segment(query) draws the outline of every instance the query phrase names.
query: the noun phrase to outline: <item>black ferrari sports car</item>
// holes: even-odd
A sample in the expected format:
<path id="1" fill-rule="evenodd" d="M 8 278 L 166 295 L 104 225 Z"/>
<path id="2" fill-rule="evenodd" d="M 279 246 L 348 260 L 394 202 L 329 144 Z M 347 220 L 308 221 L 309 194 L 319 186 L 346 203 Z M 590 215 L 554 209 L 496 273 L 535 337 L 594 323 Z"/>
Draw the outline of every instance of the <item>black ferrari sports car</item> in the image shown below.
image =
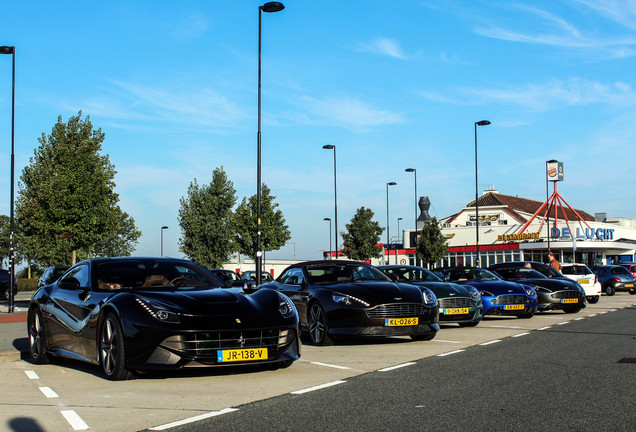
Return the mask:
<path id="1" fill-rule="evenodd" d="M 203 268 L 187 260 L 167 258 L 144 258 L 123 257 L 85 260 L 72 267 L 55 283 L 38 288 L 31 300 L 27 320 L 31 358 L 36 363 L 46 363 L 51 356 L 76 359 L 99 365 L 108 379 L 117 380 L 132 378 L 134 370 L 175 369 L 191 366 L 211 366 L 259 364 L 275 368 L 288 366 L 300 357 L 299 322 L 297 311 L 290 299 L 281 293 L 264 290 L 247 295 L 239 288 L 232 288 Z"/>
<path id="2" fill-rule="evenodd" d="M 541 264 L 530 262 L 508 262 L 491 265 L 488 269 L 494 272 L 505 280 L 517 282 L 534 287 L 537 293 L 538 311 L 558 310 L 562 310 L 567 313 L 576 313 L 586 306 L 584 289 L 575 281 L 566 278 L 561 275 L 561 278 L 554 277 L 550 278 L 539 271 L 533 268 L 532 264 Z"/>
<path id="3" fill-rule="evenodd" d="M 275 281 L 261 285 L 261 290 L 276 290 L 291 298 L 299 312 L 301 329 L 307 331 L 311 342 L 316 345 L 326 345 L 332 343 L 335 338 L 349 336 L 409 336 L 415 340 L 432 340 L 439 329 L 438 319 L 439 307 L 435 295 L 428 288 L 395 282 L 374 267 L 363 262 L 351 261 L 328 260 L 303 262 L 287 267 Z"/>
<path id="4" fill-rule="evenodd" d="M 437 275 L 425 268 L 413 266 L 399 265 L 384 265 L 377 268 L 396 281 L 425 287 L 431 290 L 437 297 L 440 309 L 439 324 L 445 324 L 456 323 L 463 327 L 475 327 L 482 319 L 483 307 L 480 292 L 475 288 L 468 285 L 461 285 L 449 282 L 445 282 Z"/>

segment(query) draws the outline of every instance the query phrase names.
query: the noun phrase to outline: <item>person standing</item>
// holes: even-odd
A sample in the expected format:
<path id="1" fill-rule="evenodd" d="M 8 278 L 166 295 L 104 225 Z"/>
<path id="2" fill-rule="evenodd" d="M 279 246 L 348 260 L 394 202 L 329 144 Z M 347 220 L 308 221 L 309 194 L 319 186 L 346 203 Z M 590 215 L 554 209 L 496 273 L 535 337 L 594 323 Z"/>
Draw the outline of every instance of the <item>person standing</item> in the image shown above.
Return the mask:
<path id="1" fill-rule="evenodd" d="M 549 265 L 553 268 L 558 271 L 561 271 L 562 267 L 562 266 L 559 262 L 555 257 L 553 253 L 551 251 L 549 252 L 548 253 Z"/>

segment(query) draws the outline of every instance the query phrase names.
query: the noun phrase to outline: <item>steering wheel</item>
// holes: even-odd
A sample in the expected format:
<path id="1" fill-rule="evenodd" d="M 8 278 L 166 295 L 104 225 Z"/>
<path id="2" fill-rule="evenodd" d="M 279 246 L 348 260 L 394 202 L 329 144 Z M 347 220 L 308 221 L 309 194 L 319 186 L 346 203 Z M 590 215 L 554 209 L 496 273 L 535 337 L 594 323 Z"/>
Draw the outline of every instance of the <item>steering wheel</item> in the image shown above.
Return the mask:
<path id="1" fill-rule="evenodd" d="M 182 282 L 184 281 L 188 278 L 182 276 L 178 276 L 170 281 L 169 284 L 171 286 L 179 286 L 181 281 Z"/>

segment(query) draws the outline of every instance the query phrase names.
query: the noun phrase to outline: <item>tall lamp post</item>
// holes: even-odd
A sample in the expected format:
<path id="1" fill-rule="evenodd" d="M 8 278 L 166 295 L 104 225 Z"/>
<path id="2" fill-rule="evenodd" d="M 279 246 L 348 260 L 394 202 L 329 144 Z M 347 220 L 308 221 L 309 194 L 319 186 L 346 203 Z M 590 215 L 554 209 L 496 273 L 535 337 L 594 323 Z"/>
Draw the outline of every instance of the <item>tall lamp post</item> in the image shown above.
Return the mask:
<path id="1" fill-rule="evenodd" d="M 12 115 L 11 138 L 10 182 L 10 216 L 9 261 L 10 273 L 9 298 L 8 313 L 14 313 L 14 298 L 15 276 L 14 247 L 14 168 L 15 164 L 14 147 L 15 101 L 15 46 L 0 46 L 0 54 L 12 54 Z"/>
<path id="2" fill-rule="evenodd" d="M 329 249 L 330 258 L 331 258 L 332 246 L 331 227 L 331 218 L 324 218 L 324 221 L 329 221 L 329 240 L 330 244 Z"/>
<path id="3" fill-rule="evenodd" d="M 164 230 L 170 228 L 167 226 L 162 226 L 161 229 L 161 254 L 162 258 L 164 256 L 163 247 L 163 234 Z"/>
<path id="4" fill-rule="evenodd" d="M 548 160 L 550 161 L 546 161 L 546 204 L 549 199 L 549 194 L 548 181 L 549 177 L 548 168 L 548 164 L 555 163 L 559 162 L 556 160 Z M 549 214 L 549 207 L 548 205 L 548 210 L 546 211 L 547 221 L 547 247 L 549 253 L 550 251 L 550 239 L 551 235 L 550 231 Z"/>
<path id="5" fill-rule="evenodd" d="M 334 215 L 335 235 L 334 233 L 335 241 L 335 245 L 336 259 L 338 259 L 338 239 L 337 216 L 337 191 L 336 158 L 336 145 L 325 145 L 321 148 L 329 150 L 333 150 L 334 172 Z"/>
<path id="6" fill-rule="evenodd" d="M 396 182 L 389 182 L 387 183 L 386 184 L 386 190 L 387 212 L 387 224 L 386 228 L 387 234 L 387 240 L 385 248 L 387 251 L 387 264 L 389 261 L 389 246 L 390 242 L 389 231 L 389 193 L 388 195 L 389 186 L 393 186 L 396 185 Z"/>
<path id="7" fill-rule="evenodd" d="M 479 220 L 478 189 L 478 179 L 477 150 L 477 126 L 483 126 L 490 125 L 491 121 L 486 120 L 474 122 L 475 134 L 474 132 L 475 140 L 475 193 L 476 225 L 476 257 L 475 266 L 479 268 L 480 262 L 479 234 Z"/>
<path id="8" fill-rule="evenodd" d="M 399 244 L 400 236 L 400 221 L 404 219 L 400 217 L 398 218 L 397 219 L 397 225 L 398 239 L 397 243 Z M 396 257 L 395 262 L 396 260 L 396 266 L 398 263 L 398 258 L 397 249 L 396 251 Z"/>
<path id="9" fill-rule="evenodd" d="M 415 239 L 417 242 L 417 211 L 418 207 L 417 186 L 417 178 L 416 169 L 414 168 L 408 168 L 404 170 L 406 171 L 404 172 L 413 172 L 414 174 L 414 192 L 415 190 L 414 197 L 415 197 L 414 204 L 414 225 Z M 417 253 L 415 253 L 414 256 L 414 265 L 418 266 L 417 265 Z"/>
<path id="10" fill-rule="evenodd" d="M 259 7 L 258 42 L 258 111 L 257 152 L 257 228 L 256 257 L 255 265 L 256 267 L 256 285 L 261 285 L 261 261 L 262 257 L 261 244 L 261 207 L 262 203 L 261 190 L 261 42 L 262 26 L 261 21 L 262 12 L 271 13 L 277 12 L 284 9 L 284 5 L 279 2 L 269 2 Z"/>
<path id="11" fill-rule="evenodd" d="M 292 241 L 287 241 L 286 244 L 292 244 L 293 246 L 293 256 L 294 262 L 296 259 L 296 243 Z"/>

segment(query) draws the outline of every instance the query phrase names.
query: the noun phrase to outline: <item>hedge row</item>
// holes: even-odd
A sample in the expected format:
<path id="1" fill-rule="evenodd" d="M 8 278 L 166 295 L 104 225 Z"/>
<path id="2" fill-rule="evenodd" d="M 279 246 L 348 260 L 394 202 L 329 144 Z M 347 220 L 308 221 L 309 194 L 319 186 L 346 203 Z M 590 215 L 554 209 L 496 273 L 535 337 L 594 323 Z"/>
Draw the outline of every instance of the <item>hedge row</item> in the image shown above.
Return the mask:
<path id="1" fill-rule="evenodd" d="M 17 282 L 17 287 L 19 292 L 27 292 L 34 291 L 37 289 L 38 279 L 36 278 L 18 278 L 16 282 Z"/>

